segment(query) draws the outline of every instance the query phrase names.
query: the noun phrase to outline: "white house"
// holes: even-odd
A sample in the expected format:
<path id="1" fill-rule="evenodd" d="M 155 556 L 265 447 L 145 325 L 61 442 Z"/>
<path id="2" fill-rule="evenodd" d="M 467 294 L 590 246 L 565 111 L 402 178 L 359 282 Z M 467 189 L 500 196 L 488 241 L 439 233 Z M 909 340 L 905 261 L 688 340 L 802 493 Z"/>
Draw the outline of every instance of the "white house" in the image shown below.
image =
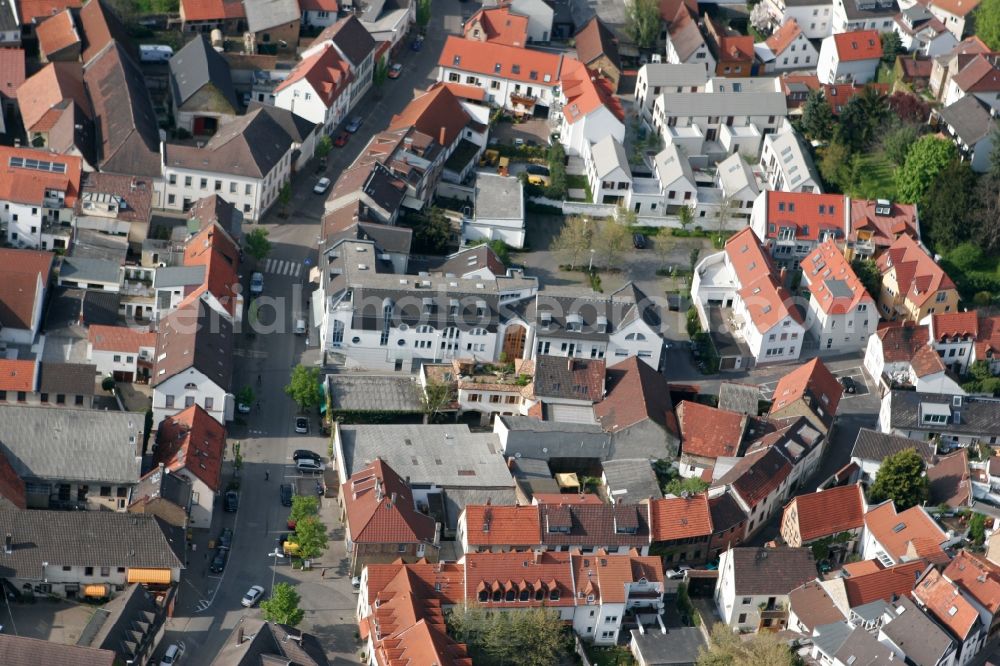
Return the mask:
<path id="1" fill-rule="evenodd" d="M 509 5 L 511 10 L 516 13 L 528 17 L 528 42 L 549 42 L 552 36 L 552 32 L 554 16 L 554 9 L 547 3 L 542 0 L 512 0 Z"/>
<path id="2" fill-rule="evenodd" d="M 819 54 L 794 18 L 790 18 L 767 39 L 763 42 L 755 44 L 755 51 L 759 59 L 765 64 L 767 72 L 776 72 L 800 70 L 812 70 L 817 64 Z"/>
<path id="3" fill-rule="evenodd" d="M 781 268 L 798 269 L 802 260 L 820 244 L 829 238 L 841 245 L 847 237 L 850 226 L 850 200 L 846 195 L 764 190 L 757 199 L 751 212 L 750 224 L 758 238 L 762 239 L 776 265 Z"/>
<path id="4" fill-rule="evenodd" d="M 197 299 L 190 299 L 158 323 L 156 352 L 151 383 L 153 389 L 152 407 L 155 424 L 196 404 L 221 424 L 233 418 L 235 399 L 229 392 L 232 370 L 233 326 L 227 318 L 221 316 Z"/>
<path id="5" fill-rule="evenodd" d="M 896 0 L 834 0 L 831 28 L 832 34 L 836 34 L 862 30 L 873 30 L 879 32 L 891 32 L 894 16 L 900 11 Z"/>
<path id="6" fill-rule="evenodd" d="M 158 424 L 154 456 L 155 461 L 190 483 L 192 491 L 189 519 L 189 527 L 208 529 L 212 527 L 212 517 L 216 496 L 222 492 L 222 464 L 227 445 L 225 428 L 199 405 L 195 404 L 174 415 L 167 417 Z"/>
<path id="7" fill-rule="evenodd" d="M 353 109 L 373 85 L 374 59 L 377 46 L 376 41 L 356 16 L 351 14 L 326 27 L 300 55 L 305 61 L 319 51 L 325 49 L 327 45 L 332 45 L 338 53 L 350 66 L 351 79 L 349 83 L 349 93 L 348 110 Z"/>
<path id="8" fill-rule="evenodd" d="M 353 77 L 350 66 L 333 44 L 328 42 L 299 63 L 275 89 L 275 106 L 288 110 L 321 126 L 323 134 L 330 135 L 336 126 L 344 120 L 350 108 L 350 87 Z"/>
<path id="9" fill-rule="evenodd" d="M 525 238 L 525 221 L 523 184 L 517 177 L 486 173 L 477 173 L 473 201 L 474 210 L 472 218 L 464 220 L 462 226 L 462 236 L 465 241 L 500 240 L 514 248 L 523 248 Z"/>
<path id="10" fill-rule="evenodd" d="M 703 90 L 709 73 L 701 63 L 690 64 L 648 63 L 639 68 L 634 94 L 636 106 L 640 109 L 642 118 L 647 124 L 651 124 L 653 107 L 657 97 L 664 93 L 699 92 Z"/>
<path id="11" fill-rule="evenodd" d="M 681 11 L 668 29 L 666 44 L 666 62 L 672 64 L 703 65 L 707 75 L 716 71 L 716 61 L 703 35 L 696 19 L 687 11 Z"/>
<path id="12" fill-rule="evenodd" d="M 627 200 L 630 194 L 632 183 L 632 176 L 628 158 L 622 143 L 612 136 L 608 135 L 594 143 L 586 145 L 583 155 L 585 169 L 594 203 L 605 204 L 619 204 Z"/>
<path id="13" fill-rule="evenodd" d="M 730 202 L 730 213 L 732 217 L 749 220 L 753 206 L 760 193 L 760 187 L 750 165 L 739 152 L 718 163 L 716 172 L 715 185 L 721 192 L 723 199 Z"/>
<path id="14" fill-rule="evenodd" d="M 927 8 L 918 4 L 906 9 L 894 18 L 893 29 L 900 38 L 900 43 L 907 52 L 916 53 L 932 58 L 949 52 L 957 46 L 958 41 L 940 20 L 935 17 Z"/>
<path id="15" fill-rule="evenodd" d="M 866 346 L 863 364 L 869 375 L 880 383 L 883 391 L 895 386 L 909 386 L 918 391 L 965 394 L 950 372 L 940 352 L 929 344 L 929 327 L 925 325 L 916 326 L 909 323 L 897 323 L 883 328 L 870 335 Z"/>
<path id="16" fill-rule="evenodd" d="M 337 20 L 338 12 L 338 4 L 336 0 L 299 0 L 299 6 L 302 13 L 301 20 L 301 26 L 325 27 L 331 25 Z"/>
<path id="17" fill-rule="evenodd" d="M 932 14 L 939 19 L 957 40 L 961 40 L 965 36 L 968 18 L 980 4 L 980 0 L 931 0 L 927 3 L 927 7 Z"/>
<path id="18" fill-rule="evenodd" d="M 990 156 L 993 150 L 993 140 L 998 123 L 989 106 L 985 104 L 975 95 L 967 95 L 936 111 L 934 115 L 955 144 L 962 160 L 968 162 L 973 171 L 984 173 L 990 169 Z"/>
<path id="19" fill-rule="evenodd" d="M 943 91 L 943 105 L 947 107 L 967 96 L 974 96 L 982 103 L 996 112 L 1000 112 L 1000 66 L 992 55 L 984 54 L 972 58 L 966 65 L 948 79 Z"/>
<path id="20" fill-rule="evenodd" d="M 113 376 L 117 381 L 130 382 L 142 378 L 149 379 L 156 346 L 156 332 L 134 329 L 122 326 L 95 325 L 88 327 L 87 361 L 96 365 L 97 373 L 103 376 Z"/>
<path id="21" fill-rule="evenodd" d="M 833 0 L 765 0 L 764 5 L 773 25 L 777 28 L 787 21 L 794 20 L 799 26 L 806 38 L 810 40 L 822 39 L 832 34 L 832 16 Z"/>
<path id="22" fill-rule="evenodd" d="M 765 135 L 760 160 L 760 166 L 764 173 L 769 190 L 822 193 L 821 180 L 808 153 L 800 140 L 796 131 L 788 124 L 780 133 Z"/>
<path id="23" fill-rule="evenodd" d="M 714 596 L 716 607 L 723 622 L 734 630 L 744 632 L 756 632 L 761 629 L 780 630 L 786 628 L 789 604 L 788 593 L 818 576 L 816 565 L 810 548 L 763 548 L 737 547 L 723 551 L 720 555 L 717 581 Z"/>
<path id="24" fill-rule="evenodd" d="M 1000 403 L 1000 399 L 988 397 L 967 396 L 962 393 L 929 393 L 901 390 L 891 390 L 883 397 L 879 415 L 879 427 L 881 431 L 915 439 L 938 441 L 938 452 L 969 446 L 976 443 L 994 445 L 1000 440 L 994 422 Z"/>
<path id="25" fill-rule="evenodd" d="M 817 75 L 821 83 L 830 84 L 847 81 L 862 84 L 873 80 L 883 53 L 879 32 L 875 30 L 858 30 L 854 32 L 838 33 L 824 39 L 821 45 L 817 70 Z"/>
<path id="26" fill-rule="evenodd" d="M 814 337 L 818 340 L 821 350 L 857 351 L 866 348 L 870 336 L 875 333 L 879 319 L 874 299 L 867 292 L 840 250 L 832 240 L 826 240 L 801 262 L 803 284 L 807 286 L 811 294 L 805 324 Z"/>
<path id="27" fill-rule="evenodd" d="M 169 210 L 186 211 L 198 200 L 212 193 L 218 194 L 242 211 L 247 220 L 258 220 L 277 199 L 282 188 L 290 178 L 293 141 L 286 131 L 263 109 L 258 108 L 223 126 L 203 147 L 169 144 L 162 144 L 164 207 Z"/>
<path id="28" fill-rule="evenodd" d="M 20 147 L 0 147 L 0 220 L 9 242 L 16 247 L 47 250 L 67 250 L 69 246 L 69 229 L 81 187 L 82 161 L 79 157 Z"/>
<path id="29" fill-rule="evenodd" d="M 927 327 L 927 336 L 930 344 L 948 367 L 960 376 L 965 375 L 971 363 L 981 360 L 991 362 L 984 352 L 988 350 L 997 318 L 980 318 L 977 312 L 973 311 L 932 314 L 921 320 L 920 324 Z"/>
<path id="30" fill-rule="evenodd" d="M 654 164 L 655 174 L 659 182 L 667 212 L 675 212 L 679 206 L 686 206 L 693 207 L 697 201 L 698 189 L 694 174 L 689 161 L 676 144 L 670 143 L 655 157 Z"/>
<path id="31" fill-rule="evenodd" d="M 589 69 L 577 60 L 565 58 L 562 65 L 561 80 L 563 98 L 559 140 L 569 155 L 583 155 L 585 144 L 594 143 L 609 135 L 623 143 L 625 138 L 624 110 L 613 89 L 613 84 L 607 79 L 592 75 Z"/>
<path id="32" fill-rule="evenodd" d="M 7 343 L 32 345 L 38 335 L 45 308 L 46 297 L 52 273 L 54 254 L 42 251 L 0 248 L 0 301 L 6 305 L 0 315 L 0 341 Z"/>

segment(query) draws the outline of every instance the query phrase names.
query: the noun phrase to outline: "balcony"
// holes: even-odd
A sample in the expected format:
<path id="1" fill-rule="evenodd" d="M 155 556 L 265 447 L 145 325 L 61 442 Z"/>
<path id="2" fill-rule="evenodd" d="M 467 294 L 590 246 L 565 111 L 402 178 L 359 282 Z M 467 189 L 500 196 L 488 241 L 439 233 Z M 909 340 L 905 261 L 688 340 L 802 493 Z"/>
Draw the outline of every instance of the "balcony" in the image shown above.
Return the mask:
<path id="1" fill-rule="evenodd" d="M 510 102 L 512 106 L 522 106 L 526 108 L 532 108 L 538 101 L 536 96 L 517 93 L 512 93 L 510 96 Z"/>

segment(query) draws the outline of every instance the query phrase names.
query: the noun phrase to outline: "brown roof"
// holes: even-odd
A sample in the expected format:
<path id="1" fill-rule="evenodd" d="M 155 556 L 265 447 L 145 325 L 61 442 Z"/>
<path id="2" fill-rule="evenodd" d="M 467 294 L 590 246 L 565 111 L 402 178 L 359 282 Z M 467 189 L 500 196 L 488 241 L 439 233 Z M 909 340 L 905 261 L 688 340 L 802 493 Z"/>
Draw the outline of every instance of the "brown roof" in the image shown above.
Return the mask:
<path id="1" fill-rule="evenodd" d="M 891 601 L 894 596 L 899 597 L 910 593 L 918 577 L 929 564 L 923 560 L 915 560 L 868 573 L 850 576 L 842 579 L 849 606 L 853 608 L 878 600 Z"/>
<path id="2" fill-rule="evenodd" d="M 936 620 L 945 626 L 958 640 L 963 640 L 971 634 L 980 623 L 979 614 L 975 607 L 963 597 L 957 586 L 946 579 L 935 569 L 930 569 L 912 591 L 914 596 Z"/>
<path id="3" fill-rule="evenodd" d="M 649 419 L 665 428 L 672 428 L 673 424 L 672 414 L 673 407 L 665 377 L 637 357 L 633 356 L 607 369 L 606 378 L 607 393 L 602 401 L 594 406 L 594 414 L 606 432 L 615 432 Z"/>
<path id="4" fill-rule="evenodd" d="M 120 207 L 116 216 L 119 220 L 144 224 L 149 222 L 152 208 L 152 196 L 153 184 L 151 179 L 132 176 L 98 172 L 84 172 L 81 187 L 82 192 L 103 195 L 109 195 L 120 198 L 125 205 Z M 77 215 L 86 215 L 87 211 L 82 206 L 78 206 Z"/>
<path id="5" fill-rule="evenodd" d="M 156 347 L 156 333 L 151 331 L 135 329 L 122 326 L 91 325 L 88 330 L 88 338 L 93 349 L 101 351 L 117 351 L 128 352 L 137 354 L 142 347 Z"/>
<path id="6" fill-rule="evenodd" d="M 26 509 L 26 484 L 20 477 L 7 458 L 5 454 L 0 454 L 0 497 L 6 500 L 15 506 L 21 509 Z"/>
<path id="7" fill-rule="evenodd" d="M 946 578 L 960 587 L 964 591 L 992 614 L 996 615 L 1000 610 L 1000 567 L 980 556 L 965 550 L 959 550 L 955 557 L 942 572 Z"/>
<path id="8" fill-rule="evenodd" d="M 947 556 L 939 545 L 949 540 L 945 533 L 921 506 L 915 506 L 897 514 L 894 504 L 891 500 L 869 510 L 865 517 L 865 524 L 868 530 L 897 562 L 904 558 L 912 542 L 918 542 L 922 551 L 917 554 L 933 561 L 947 561 Z"/>
<path id="9" fill-rule="evenodd" d="M 519 47 L 523 47 L 527 43 L 528 17 L 514 12 L 509 6 L 483 7 L 469 18 L 464 25 L 464 36 L 468 39 L 479 39 L 475 34 L 477 23 L 486 34 L 481 35 L 485 41 L 500 44 Z"/>
<path id="10" fill-rule="evenodd" d="M 167 417 L 158 425 L 155 458 L 157 464 L 161 463 L 172 472 L 186 470 L 206 484 L 212 491 L 219 491 L 221 487 L 222 465 L 226 447 L 226 431 L 224 426 L 211 416 L 200 406 L 195 404 L 172 416 Z"/>
<path id="11" fill-rule="evenodd" d="M 773 417 L 780 417 L 782 410 L 799 400 L 803 401 L 809 409 L 818 415 L 827 428 L 832 425 L 843 391 L 836 377 L 830 372 L 819 358 L 815 358 L 782 377 L 775 389 L 772 406 L 769 415 Z"/>
<path id="12" fill-rule="evenodd" d="M 723 533 L 748 519 L 746 514 L 730 492 L 725 492 L 720 495 L 709 499 L 709 506 L 713 529 L 715 534 Z"/>
<path id="13" fill-rule="evenodd" d="M 607 28 L 601 20 L 595 15 L 574 36 L 577 58 L 586 65 L 590 65 L 602 56 L 606 57 L 621 71 L 621 63 L 619 57 L 617 40 L 611 30 Z"/>
<path id="14" fill-rule="evenodd" d="M 782 547 L 776 548 L 737 547 L 730 550 L 733 560 L 733 574 L 735 586 L 735 595 L 740 596 L 758 596 L 785 595 L 807 582 L 816 578 L 817 570 L 811 549 Z"/>
<path id="15" fill-rule="evenodd" d="M 377 457 L 372 464 L 359 470 L 347 480 L 341 489 L 351 541 L 355 543 L 416 543 L 433 541 L 435 536 L 435 523 L 433 518 L 417 511 L 411 490 L 401 477 L 385 462 Z"/>
<path id="16" fill-rule="evenodd" d="M 802 32 L 797 22 L 794 18 L 790 18 L 766 40 L 765 43 L 774 55 L 779 55 L 787 49 L 796 39 Z"/>
<path id="17" fill-rule="evenodd" d="M 789 609 L 807 629 L 811 633 L 814 628 L 844 620 L 844 616 L 819 582 L 812 580 L 789 592 Z"/>
<path id="18" fill-rule="evenodd" d="M 701 493 L 688 497 L 671 497 L 660 499 L 655 499 L 650 503 L 651 533 L 653 541 L 670 541 L 680 539 L 710 536 L 713 531 L 712 517 L 707 494 Z"/>
<path id="19" fill-rule="evenodd" d="M 921 307 L 940 290 L 953 290 L 956 286 L 951 279 L 925 251 L 910 236 L 903 234 L 877 260 L 877 266 L 883 275 L 894 270 L 900 292 L 907 300 Z"/>
<path id="20" fill-rule="evenodd" d="M 336 44 L 339 51 L 345 55 L 355 67 L 359 67 L 365 59 L 376 47 L 376 42 L 358 18 L 352 14 L 326 27 L 317 37 L 313 43 L 318 44 L 325 40 L 329 40 Z"/>
<path id="21" fill-rule="evenodd" d="M 28 330 L 32 329 L 36 307 L 40 310 L 42 303 L 35 303 L 36 285 L 40 282 L 43 287 L 47 286 L 50 278 L 53 257 L 52 253 L 33 250 L 0 248 L 0 326 Z"/>
<path id="22" fill-rule="evenodd" d="M 82 0 L 18 0 L 20 18 L 22 24 L 39 23 L 55 15 L 66 8 L 78 8 L 82 5 Z"/>
<path id="23" fill-rule="evenodd" d="M 228 390 L 231 384 L 233 336 L 232 324 L 198 299 L 182 305 L 162 319 L 158 327 L 156 357 L 152 385 L 156 386 L 177 374 L 192 367 L 201 372 L 221 388 Z"/>
<path id="24" fill-rule="evenodd" d="M 275 89 L 275 93 L 279 92 L 304 78 L 320 97 L 326 107 L 331 107 L 354 79 L 348 62 L 341 58 L 336 48 L 329 44 L 299 62 L 289 74 Z"/>
<path id="25" fill-rule="evenodd" d="M 76 666 L 115 666 L 118 661 L 117 655 L 114 651 L 53 642 L 4 633 L 0 635 L 0 662 L 6 666 L 39 666 L 53 664 L 72 664 Z"/>
<path id="26" fill-rule="evenodd" d="M 812 251 L 801 263 L 803 274 L 813 298 L 822 310 L 828 314 L 852 314 L 860 303 L 865 303 L 870 313 L 874 308 L 874 300 L 858 277 L 838 246 L 834 243 L 833 239 L 829 239 Z M 839 287 L 847 287 L 846 294 Z"/>
<path id="27" fill-rule="evenodd" d="M 72 10 L 67 9 L 44 21 L 37 27 L 36 32 L 41 53 L 50 56 L 81 42 L 81 38 L 78 32 Z"/>
<path id="28" fill-rule="evenodd" d="M 50 63 L 22 83 L 17 92 L 18 104 L 25 127 L 29 131 L 35 129 L 50 110 L 59 105 L 66 99 L 72 100 L 87 118 L 93 117 L 93 110 L 84 86 L 84 77 L 81 65 L 75 62 Z"/>
<path id="29" fill-rule="evenodd" d="M 799 532 L 803 543 L 827 536 L 861 528 L 864 522 L 865 503 L 862 488 L 858 485 L 850 485 L 837 487 L 797 496 L 785 508 L 786 516 L 794 505 L 796 509 Z"/>
<path id="30" fill-rule="evenodd" d="M 930 500 L 933 505 L 947 504 L 950 508 L 957 508 L 968 505 L 971 499 L 971 483 L 967 453 L 964 448 L 956 452 L 946 456 L 939 457 L 938 462 L 926 470 L 930 488 Z"/>
<path id="31" fill-rule="evenodd" d="M 540 398 L 550 397 L 572 399 L 596 403 L 602 399 L 604 394 L 605 362 L 601 359 L 586 359 L 539 355 L 536 360 L 534 385 L 535 395 Z"/>
<path id="32" fill-rule="evenodd" d="M 592 504 L 568 505 L 538 504 L 541 530 L 541 543 L 552 546 L 589 545 L 611 547 L 641 547 L 648 544 L 650 535 L 649 508 L 647 504 L 596 505 Z"/>
<path id="33" fill-rule="evenodd" d="M 537 505 L 506 506 L 482 505 L 467 505 L 465 509 L 466 523 L 466 539 L 470 545 L 503 545 L 508 546 L 541 544 L 541 515 Z"/>
<path id="34" fill-rule="evenodd" d="M 9 99 L 16 99 L 18 90 L 25 80 L 25 52 L 21 49 L 6 48 L 0 50 L 0 95 Z"/>
<path id="35" fill-rule="evenodd" d="M 974 11 L 980 5 L 980 0 L 929 0 L 928 7 L 939 8 L 953 15 L 963 17 Z"/>
<path id="36" fill-rule="evenodd" d="M 400 113 L 393 116 L 388 129 L 393 130 L 414 127 L 419 131 L 433 138 L 445 148 L 452 146 L 461 136 L 463 129 L 474 122 L 458 100 L 449 89 L 442 87 L 420 95 L 410 102 Z"/>
<path id="37" fill-rule="evenodd" d="M 929 327 L 925 325 L 915 325 L 911 322 L 889 322 L 878 329 L 875 334 L 881 342 L 883 360 L 887 363 L 910 363 L 919 378 L 937 372 L 945 371 L 945 367 L 939 356 L 929 344 Z"/>
<path id="38" fill-rule="evenodd" d="M 684 454 L 712 458 L 738 455 L 747 420 L 746 416 L 739 413 L 722 410 L 698 403 L 683 400 L 677 407 L 676 413 L 682 442 L 681 449 Z"/>
<path id="39" fill-rule="evenodd" d="M 84 43 L 83 62 L 87 63 L 96 56 L 113 41 L 119 43 L 132 58 L 138 59 L 138 50 L 134 47 L 133 42 L 125 26 L 114 11 L 106 4 L 105 0 L 89 0 L 79 12 L 79 21 L 82 27 Z"/>
<path id="40" fill-rule="evenodd" d="M 792 464 L 779 451 L 779 447 L 772 446 L 749 454 L 739 460 L 723 477 L 718 480 L 716 485 L 731 484 L 734 491 L 743 499 L 747 506 L 752 507 L 765 500 L 792 472 Z"/>

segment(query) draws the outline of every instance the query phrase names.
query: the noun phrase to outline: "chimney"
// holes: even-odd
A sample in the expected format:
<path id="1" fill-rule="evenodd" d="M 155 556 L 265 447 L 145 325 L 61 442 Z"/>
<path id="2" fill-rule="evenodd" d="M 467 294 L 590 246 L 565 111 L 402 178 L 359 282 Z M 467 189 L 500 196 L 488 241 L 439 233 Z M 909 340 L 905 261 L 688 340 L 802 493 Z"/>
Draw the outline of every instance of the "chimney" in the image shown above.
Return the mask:
<path id="1" fill-rule="evenodd" d="M 397 498 L 397 494 L 398 493 L 395 492 L 391 493 L 389 505 L 390 507 L 394 507 L 396 503 Z"/>
<path id="2" fill-rule="evenodd" d="M 572 356 L 568 356 L 570 357 L 567 357 L 567 370 L 571 372 L 574 370 L 574 360 Z"/>
<path id="3" fill-rule="evenodd" d="M 443 124 L 440 128 L 439 137 L 439 143 L 441 146 L 445 146 L 446 128 Z"/>
<path id="4" fill-rule="evenodd" d="M 779 280 L 780 286 L 785 287 L 787 286 L 787 269 L 784 265 L 780 270 L 779 276 Z"/>
<path id="5" fill-rule="evenodd" d="M 12 554 L 13 546 L 12 533 L 7 533 L 5 537 L 4 553 L 9 555 Z"/>
<path id="6" fill-rule="evenodd" d="M 541 563 L 542 555 L 543 551 L 541 550 L 536 550 L 534 553 L 534 562 L 535 564 L 539 564 Z"/>

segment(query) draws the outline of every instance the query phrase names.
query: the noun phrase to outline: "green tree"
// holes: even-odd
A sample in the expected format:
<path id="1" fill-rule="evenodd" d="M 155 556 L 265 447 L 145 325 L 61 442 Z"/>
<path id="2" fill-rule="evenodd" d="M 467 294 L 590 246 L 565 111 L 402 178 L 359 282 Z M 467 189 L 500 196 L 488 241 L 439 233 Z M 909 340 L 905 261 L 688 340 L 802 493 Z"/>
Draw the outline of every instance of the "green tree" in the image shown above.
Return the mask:
<path id="1" fill-rule="evenodd" d="M 856 258 L 851 263 L 852 268 L 866 290 L 873 298 L 877 298 L 881 290 L 881 274 L 874 260 Z"/>
<path id="2" fill-rule="evenodd" d="M 866 87 L 862 93 L 851 98 L 841 111 L 835 133 L 837 140 L 847 146 L 853 152 L 864 150 L 870 147 L 875 141 L 883 124 L 889 116 L 889 108 L 886 96 L 873 87 Z"/>
<path id="3" fill-rule="evenodd" d="M 318 140 L 315 150 L 315 155 L 320 158 L 326 158 L 333 149 L 333 143 L 330 137 L 325 135 Z"/>
<path id="4" fill-rule="evenodd" d="M 833 137 L 836 121 L 831 107 L 820 88 L 809 92 L 803 108 L 803 112 L 800 123 L 803 133 L 810 139 L 820 141 L 828 141 Z"/>
<path id="5" fill-rule="evenodd" d="M 639 49 L 649 49 L 655 46 L 661 30 L 661 18 L 658 0 L 626 0 L 626 29 L 628 34 Z"/>
<path id="6" fill-rule="evenodd" d="M 291 523 L 295 523 L 309 517 L 318 515 L 319 507 L 319 503 L 318 498 L 312 495 L 296 495 L 292 496 L 292 506 L 287 520 Z"/>
<path id="7" fill-rule="evenodd" d="M 844 144 L 834 141 L 823 148 L 819 168 L 820 173 L 825 182 L 842 191 L 849 188 L 852 175 L 851 168 L 851 154 L 849 150 Z"/>
<path id="8" fill-rule="evenodd" d="M 748 637 L 735 633 L 726 623 L 720 622 L 714 625 L 711 632 L 711 639 L 709 647 L 700 649 L 697 664 L 699 666 L 758 666 L 764 664 L 771 666 L 794 666 L 797 662 L 795 656 L 781 639 L 773 633 L 763 632 Z"/>
<path id="9" fill-rule="evenodd" d="M 387 58 L 381 58 L 376 64 L 373 71 L 373 82 L 376 87 L 380 87 L 387 81 L 388 77 L 389 63 Z"/>
<path id="10" fill-rule="evenodd" d="M 429 24 L 432 12 L 431 11 L 431 0 L 418 0 L 416 20 L 418 24 L 421 28 L 425 28 Z"/>
<path id="11" fill-rule="evenodd" d="M 576 268 L 592 247 L 593 241 L 593 230 L 591 221 L 587 218 L 574 216 L 566 218 L 558 235 L 551 244 L 553 250 L 566 257 L 571 268 Z"/>
<path id="12" fill-rule="evenodd" d="M 975 393 L 993 395 L 1000 393 L 1000 377 L 993 376 L 987 361 L 980 360 L 973 363 L 969 366 L 968 376 L 970 379 L 961 386 L 968 393 Z"/>
<path id="13" fill-rule="evenodd" d="M 976 177 L 967 163 L 954 160 L 947 164 L 933 179 L 930 186 L 919 202 L 920 221 L 925 240 L 939 253 L 944 254 L 950 249 L 970 238 L 974 225 L 969 224 L 970 207 L 975 197 Z"/>
<path id="14" fill-rule="evenodd" d="M 448 407 L 454 402 L 457 397 L 453 386 L 439 382 L 429 381 L 424 388 L 423 394 L 421 399 L 423 412 L 427 416 L 428 421 L 432 422 Z"/>
<path id="15" fill-rule="evenodd" d="M 970 211 L 974 224 L 974 236 L 988 253 L 1000 253 L 1000 163 L 996 160 L 991 159 L 991 167 L 990 172 L 978 178 L 975 186 L 973 200 Z M 996 147 L 1000 143 L 1000 134 L 995 134 L 994 139 Z M 995 147 L 992 156 L 1000 155 Z"/>
<path id="16" fill-rule="evenodd" d="M 695 494 L 703 492 L 711 485 L 697 477 L 685 478 L 677 476 L 670 481 L 663 487 L 664 494 L 671 494 L 679 497 L 684 492 Z"/>
<path id="17" fill-rule="evenodd" d="M 907 203 L 919 202 L 927 191 L 937 175 L 956 157 L 956 148 L 951 141 L 931 135 L 927 135 L 920 138 L 912 147 L 903 166 L 896 172 L 897 190 L 900 199 Z"/>
<path id="18" fill-rule="evenodd" d="M 264 619 L 268 621 L 294 627 L 301 623 L 304 617 L 304 611 L 299 608 L 300 596 L 290 583 L 277 583 L 272 590 L 271 596 L 260 604 Z"/>
<path id="19" fill-rule="evenodd" d="M 637 225 L 638 221 L 638 216 L 635 211 L 623 205 L 619 205 L 616 210 L 615 214 L 615 218 L 619 224 L 629 227 Z"/>
<path id="20" fill-rule="evenodd" d="M 870 503 L 875 504 L 890 499 L 894 501 L 897 510 L 901 511 L 924 503 L 929 497 L 929 485 L 925 473 L 925 463 L 913 447 L 889 456 L 884 459 L 869 492 Z"/>
<path id="21" fill-rule="evenodd" d="M 308 367 L 300 364 L 293 368 L 289 384 L 285 388 L 285 393 L 298 404 L 299 410 L 303 413 L 310 409 L 318 406 L 322 398 L 320 383 L 320 369 L 316 367 Z"/>
<path id="22" fill-rule="evenodd" d="M 292 541 L 299 546 L 298 554 L 302 559 L 309 560 L 316 558 L 327 548 L 328 540 L 326 527 L 317 516 L 307 516 L 296 523 L 295 531 Z"/>
<path id="23" fill-rule="evenodd" d="M 974 13 L 975 27 L 975 34 L 987 44 L 992 51 L 1000 50 L 1000 0 L 983 0 Z"/>
<path id="24" fill-rule="evenodd" d="M 421 252 L 428 254 L 443 254 L 448 248 L 451 242 L 452 234 L 451 222 L 445 214 L 443 210 L 437 207 L 431 207 L 426 213 L 414 216 L 417 220 L 414 229 L 414 236 L 415 244 Z"/>
<path id="25" fill-rule="evenodd" d="M 515 613 L 487 610 L 481 607 L 471 605 L 455 607 L 447 617 L 449 632 L 458 641 L 467 645 L 476 665 L 488 666 L 517 664 L 521 666 L 547 666 L 560 663 L 569 654 L 571 647 L 570 640 L 556 611 L 546 608 L 529 608 Z"/>
<path id="26" fill-rule="evenodd" d="M 911 147 L 916 142 L 919 137 L 919 133 L 916 127 L 911 124 L 900 124 L 883 135 L 881 142 L 882 149 L 887 158 L 898 166 L 903 165 Z"/>
<path id="27" fill-rule="evenodd" d="M 897 56 L 904 52 L 900 37 L 896 32 L 886 32 L 881 34 L 881 40 L 883 53 L 882 60 L 890 65 L 894 63 Z"/>
<path id="28" fill-rule="evenodd" d="M 567 182 L 565 164 L 566 158 L 565 151 L 561 143 L 556 140 L 549 149 L 547 154 L 547 158 L 549 169 L 549 184 L 546 188 L 545 195 L 550 198 L 558 200 L 562 200 L 566 195 L 567 191 Z"/>
<path id="29" fill-rule="evenodd" d="M 277 199 L 282 210 L 282 214 L 287 214 L 287 208 L 292 200 L 292 190 L 290 182 L 286 182 L 282 186 L 279 191 Z"/>
<path id="30" fill-rule="evenodd" d="M 245 235 L 245 244 L 246 252 L 258 262 L 263 260 L 272 251 L 272 245 L 268 238 L 269 234 L 268 229 L 258 226 L 256 226 Z"/>
<path id="31" fill-rule="evenodd" d="M 613 219 L 609 219 L 602 222 L 599 226 L 595 245 L 604 261 L 604 265 L 606 269 L 616 266 L 619 258 L 627 245 L 629 233 L 627 228 Z"/>
<path id="32" fill-rule="evenodd" d="M 700 254 L 700 247 L 694 247 L 690 250 L 689 257 L 689 265 L 690 271 L 692 275 L 694 274 L 698 261 Z"/>
<path id="33" fill-rule="evenodd" d="M 694 221 L 694 217 L 692 208 L 686 205 L 682 205 L 678 210 L 678 220 L 683 230 L 687 230 L 690 224 Z"/>
<path id="34" fill-rule="evenodd" d="M 253 389 L 249 386 L 245 386 L 235 395 L 238 403 L 243 405 L 250 406 L 254 403 L 255 395 Z"/>
<path id="35" fill-rule="evenodd" d="M 102 390 L 110 393 L 114 391 L 116 384 L 115 378 L 111 376 L 107 376 L 102 379 L 101 386 Z"/>
<path id="36" fill-rule="evenodd" d="M 968 532 L 969 538 L 977 547 L 981 547 L 985 541 L 986 533 L 986 516 L 980 513 L 974 512 L 969 520 Z"/>

